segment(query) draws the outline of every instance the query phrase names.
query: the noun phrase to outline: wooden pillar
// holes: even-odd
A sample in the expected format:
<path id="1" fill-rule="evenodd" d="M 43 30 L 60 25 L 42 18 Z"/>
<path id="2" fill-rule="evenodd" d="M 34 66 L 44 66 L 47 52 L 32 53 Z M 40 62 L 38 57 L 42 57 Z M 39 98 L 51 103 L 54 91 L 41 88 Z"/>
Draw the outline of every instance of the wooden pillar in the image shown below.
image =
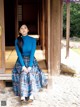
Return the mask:
<path id="1" fill-rule="evenodd" d="M 0 73 L 5 73 L 5 33 L 4 20 L 4 0 L 0 0 L 0 56 L 1 56 L 0 60 L 1 58 L 0 62 L 1 64 L 0 69 Z"/>
<path id="2" fill-rule="evenodd" d="M 39 5 L 38 8 L 39 6 L 38 11 L 38 25 L 39 23 L 38 29 L 38 33 L 40 37 L 39 39 L 40 41 L 41 49 L 42 47 L 42 31 L 41 27 L 42 21 L 42 1 L 40 1 Z"/>
<path id="3" fill-rule="evenodd" d="M 45 8 L 44 10 L 45 12 L 44 11 L 45 15 L 44 13 L 45 25 L 45 52 L 46 64 L 48 63 L 48 0 L 44 0 L 44 5 L 45 3 L 44 8 Z"/>
<path id="4" fill-rule="evenodd" d="M 0 73 L 5 73 L 5 35 L 4 22 L 4 0 L 0 0 L 0 31 L 1 29 L 0 34 L 0 40 L 1 38 L 0 43 L 0 49 L 1 47 L 0 51 L 1 57 L 0 63 L 2 63 L 0 67 Z M 2 80 L 0 80 L 0 89 L 4 88 L 5 86 L 5 82 Z"/>
<path id="5" fill-rule="evenodd" d="M 44 11 L 45 15 L 44 20 L 45 18 L 45 54 L 46 62 L 48 69 L 48 74 L 50 70 L 49 67 L 50 69 L 50 60 L 47 58 L 50 58 L 50 0 L 44 0 L 45 2 L 44 1 L 45 6 L 45 10 Z"/>
<path id="6" fill-rule="evenodd" d="M 44 2 L 45 4 L 44 0 L 42 0 L 42 22 L 41 26 L 42 30 L 42 48 L 44 51 L 45 47 L 45 18 L 44 5 L 45 5 Z"/>
<path id="7" fill-rule="evenodd" d="M 63 39 L 63 0 L 61 0 L 61 39 Z"/>
<path id="8" fill-rule="evenodd" d="M 51 28 L 50 33 L 51 31 L 50 38 L 50 47 L 47 48 L 50 48 L 50 75 L 52 76 L 56 74 L 60 74 L 60 70 L 61 56 L 61 33 L 62 27 L 61 29 L 62 25 L 62 23 L 61 19 L 62 21 L 61 17 L 62 11 L 61 13 L 62 9 L 61 11 L 62 7 L 62 3 L 61 0 L 51 0 L 51 11 L 50 15 L 51 13 L 50 18 L 50 26 Z"/>
<path id="9" fill-rule="evenodd" d="M 67 2 L 67 14 L 66 27 L 66 59 L 69 55 L 69 43 L 70 31 L 70 2 Z"/>
<path id="10" fill-rule="evenodd" d="M 41 2 L 40 0 L 39 9 L 39 32 L 41 45 L 41 49 L 44 50 L 45 48 L 45 18 L 44 5 L 45 5 L 44 2 L 46 0 L 42 0 Z"/>
<path id="11" fill-rule="evenodd" d="M 51 89 L 52 88 L 52 84 L 51 71 L 51 47 L 52 47 L 50 43 L 51 41 L 51 29 L 50 31 L 51 27 L 51 11 L 50 13 L 51 9 L 50 6 L 51 8 L 51 4 L 50 0 L 47 0 L 47 36 L 48 34 L 47 38 L 47 42 L 44 44 L 48 44 L 45 46 L 48 46 L 44 48 L 47 49 L 45 51 L 47 60 L 48 72 L 48 81 L 49 79 L 48 83 L 48 87 L 46 88 Z"/>

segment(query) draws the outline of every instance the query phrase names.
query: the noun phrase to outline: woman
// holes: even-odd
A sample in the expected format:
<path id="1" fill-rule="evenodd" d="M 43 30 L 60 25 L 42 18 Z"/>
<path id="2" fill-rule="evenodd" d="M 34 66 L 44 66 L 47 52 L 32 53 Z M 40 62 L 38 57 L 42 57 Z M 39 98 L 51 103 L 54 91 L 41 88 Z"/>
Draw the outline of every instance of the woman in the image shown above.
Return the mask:
<path id="1" fill-rule="evenodd" d="M 34 58 L 34 54 L 36 49 L 36 39 L 29 36 L 28 34 L 29 30 L 27 26 L 25 25 L 27 24 L 22 24 L 19 29 L 19 36 L 20 37 L 16 38 L 15 43 L 15 47 L 17 54 L 18 58 L 14 67 L 12 71 L 12 76 L 13 90 L 16 96 L 20 96 L 21 101 L 25 101 L 24 102 L 27 100 L 25 99 L 29 97 L 30 98 L 28 99 L 33 101 L 34 100 L 34 96 L 35 92 L 37 92 L 42 88 L 47 85 L 47 79 L 46 79 L 44 74 L 41 70 L 38 65 L 38 63 L 35 57 Z"/>

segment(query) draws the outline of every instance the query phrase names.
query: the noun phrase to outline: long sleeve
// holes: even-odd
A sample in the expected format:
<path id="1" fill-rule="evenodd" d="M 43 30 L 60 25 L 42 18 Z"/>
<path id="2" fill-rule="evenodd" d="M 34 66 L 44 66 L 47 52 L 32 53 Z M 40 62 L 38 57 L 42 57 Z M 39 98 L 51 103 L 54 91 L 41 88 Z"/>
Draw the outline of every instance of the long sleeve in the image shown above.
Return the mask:
<path id="1" fill-rule="evenodd" d="M 17 55 L 19 58 L 19 60 L 22 66 L 25 66 L 22 56 L 17 44 L 17 38 L 15 41 L 15 47 L 17 54 Z"/>
<path id="2" fill-rule="evenodd" d="M 32 67 L 33 63 L 34 55 L 36 48 L 36 40 L 35 38 L 32 44 L 32 48 L 30 56 L 30 60 L 29 67 Z"/>

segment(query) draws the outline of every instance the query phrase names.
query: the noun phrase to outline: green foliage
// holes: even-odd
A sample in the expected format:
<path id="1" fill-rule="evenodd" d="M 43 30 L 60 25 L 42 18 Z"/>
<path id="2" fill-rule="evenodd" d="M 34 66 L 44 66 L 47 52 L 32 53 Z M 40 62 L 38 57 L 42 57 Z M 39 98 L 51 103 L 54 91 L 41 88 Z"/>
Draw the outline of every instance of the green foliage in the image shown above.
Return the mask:
<path id="1" fill-rule="evenodd" d="M 70 37 L 74 36 L 79 37 L 80 37 L 80 4 L 76 3 L 71 3 L 70 6 Z M 63 9 L 63 34 L 65 38 L 66 35 L 66 4 L 64 4 Z"/>

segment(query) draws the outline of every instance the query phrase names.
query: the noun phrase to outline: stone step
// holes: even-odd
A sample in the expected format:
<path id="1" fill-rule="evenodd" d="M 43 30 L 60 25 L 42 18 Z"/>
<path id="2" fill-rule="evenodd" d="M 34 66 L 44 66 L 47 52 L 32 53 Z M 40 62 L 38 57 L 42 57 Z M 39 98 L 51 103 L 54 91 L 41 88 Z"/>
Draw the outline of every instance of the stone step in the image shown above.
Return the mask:
<path id="1" fill-rule="evenodd" d="M 12 74 L 0 74 L 0 80 L 12 80 Z"/>

